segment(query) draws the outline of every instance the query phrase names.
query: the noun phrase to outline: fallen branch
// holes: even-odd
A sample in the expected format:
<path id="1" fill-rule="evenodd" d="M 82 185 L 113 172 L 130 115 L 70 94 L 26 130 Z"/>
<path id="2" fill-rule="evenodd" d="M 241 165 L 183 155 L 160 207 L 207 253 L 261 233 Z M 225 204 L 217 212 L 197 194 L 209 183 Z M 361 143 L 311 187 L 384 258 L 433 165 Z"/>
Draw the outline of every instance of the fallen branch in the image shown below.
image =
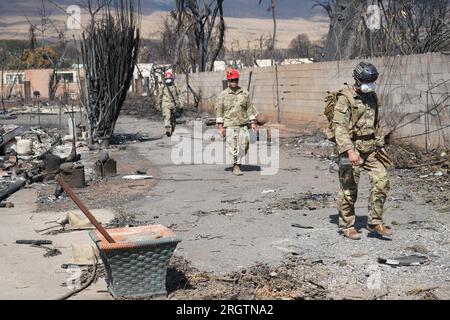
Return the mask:
<path id="1" fill-rule="evenodd" d="M 442 164 L 446 162 L 446 160 L 441 160 L 439 161 L 438 161 L 430 163 L 423 164 L 411 166 L 408 166 L 408 169 L 412 169 L 428 166 L 430 166 Z"/>

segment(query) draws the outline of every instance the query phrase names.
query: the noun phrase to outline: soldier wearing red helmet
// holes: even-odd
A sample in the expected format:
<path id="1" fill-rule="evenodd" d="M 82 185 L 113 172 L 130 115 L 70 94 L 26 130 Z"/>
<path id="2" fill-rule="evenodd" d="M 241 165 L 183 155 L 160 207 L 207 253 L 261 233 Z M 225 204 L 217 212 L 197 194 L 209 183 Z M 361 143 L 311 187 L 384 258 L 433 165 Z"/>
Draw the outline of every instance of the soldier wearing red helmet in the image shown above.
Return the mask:
<path id="1" fill-rule="evenodd" d="M 172 72 L 166 71 L 164 74 L 164 81 L 163 86 L 158 96 L 157 103 L 157 108 L 162 111 L 164 119 L 164 123 L 167 137 L 170 137 L 175 129 L 176 122 L 175 121 L 175 112 L 177 108 L 181 108 L 181 106 L 179 98 L 180 94 L 174 83 L 174 77 Z"/>
<path id="2" fill-rule="evenodd" d="M 239 73 L 236 69 L 226 70 L 226 75 L 228 82 L 228 88 L 223 91 L 219 97 L 216 104 L 216 120 L 221 136 L 226 137 L 227 142 L 230 147 L 233 158 L 233 173 L 238 176 L 242 175 L 240 166 L 241 158 L 245 156 L 249 148 L 249 140 L 248 123 L 251 123 L 251 128 L 256 131 L 256 113 L 251 101 L 248 91 L 239 86 Z"/>

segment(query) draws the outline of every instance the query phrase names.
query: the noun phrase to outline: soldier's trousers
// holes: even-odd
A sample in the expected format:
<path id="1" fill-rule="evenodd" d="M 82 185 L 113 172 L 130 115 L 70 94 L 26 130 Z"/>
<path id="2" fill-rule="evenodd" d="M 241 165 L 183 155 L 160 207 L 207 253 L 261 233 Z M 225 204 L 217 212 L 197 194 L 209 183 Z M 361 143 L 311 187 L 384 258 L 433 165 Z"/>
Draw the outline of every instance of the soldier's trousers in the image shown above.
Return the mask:
<path id="1" fill-rule="evenodd" d="M 227 127 L 225 132 L 226 136 L 226 141 L 230 149 L 233 159 L 233 164 L 240 164 L 242 156 L 244 158 L 249 149 L 249 134 L 247 126 L 240 127 Z"/>
<path id="2" fill-rule="evenodd" d="M 339 172 L 340 190 L 338 195 L 339 227 L 343 229 L 353 227 L 355 223 L 355 210 L 354 206 L 357 199 L 358 191 L 358 186 L 361 170 L 363 169 L 368 173 L 371 186 L 368 207 L 368 224 L 374 225 L 383 223 L 383 215 L 384 205 L 388 193 L 390 189 L 390 183 L 387 170 L 381 162 L 375 158 L 375 152 L 366 155 L 360 154 L 364 161 L 362 165 L 358 167 L 354 167 L 350 165 L 339 165 Z"/>
<path id="3" fill-rule="evenodd" d="M 167 106 L 163 106 L 162 111 L 164 119 L 164 126 L 167 127 L 171 127 L 172 125 L 172 120 L 171 122 L 172 115 L 175 111 L 175 108 Z"/>

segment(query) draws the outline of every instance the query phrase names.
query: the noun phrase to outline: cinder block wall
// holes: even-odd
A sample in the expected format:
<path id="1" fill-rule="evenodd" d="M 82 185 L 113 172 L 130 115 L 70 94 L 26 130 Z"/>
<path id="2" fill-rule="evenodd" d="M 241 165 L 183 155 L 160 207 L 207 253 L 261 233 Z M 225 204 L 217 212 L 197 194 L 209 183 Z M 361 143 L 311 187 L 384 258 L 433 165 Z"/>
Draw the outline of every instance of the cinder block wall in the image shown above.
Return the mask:
<path id="1" fill-rule="evenodd" d="M 378 91 L 382 104 L 381 119 L 386 129 L 398 127 L 393 136 L 400 141 L 408 142 L 425 148 L 450 147 L 450 56 L 439 53 L 367 59 L 376 65 L 381 75 L 378 81 Z M 247 89 L 250 71 L 252 73 L 249 92 L 258 111 L 267 115 L 272 123 L 282 123 L 300 132 L 320 129 L 326 124 L 323 115 L 323 100 L 327 91 L 339 89 L 344 82 L 353 83 L 352 70 L 360 60 L 351 60 L 308 64 L 278 66 L 278 99 L 277 92 L 275 67 L 247 69 L 241 72 L 241 86 Z M 222 81 L 225 77 L 224 72 L 190 74 L 190 84 L 194 90 L 202 93 L 202 110 L 213 112 L 215 100 L 222 90 Z M 276 105 L 279 100 L 279 111 Z"/>

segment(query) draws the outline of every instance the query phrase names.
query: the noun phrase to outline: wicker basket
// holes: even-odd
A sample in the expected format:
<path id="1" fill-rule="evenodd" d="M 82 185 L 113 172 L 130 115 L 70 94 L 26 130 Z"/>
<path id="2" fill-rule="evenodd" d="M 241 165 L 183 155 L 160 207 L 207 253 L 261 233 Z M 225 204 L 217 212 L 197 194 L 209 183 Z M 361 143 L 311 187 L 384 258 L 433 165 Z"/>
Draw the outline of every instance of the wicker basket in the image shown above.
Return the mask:
<path id="1" fill-rule="evenodd" d="M 161 225 L 154 225 L 141 227 L 108 229 L 108 232 L 116 242 L 110 243 L 96 230 L 91 231 L 89 235 L 96 244 L 98 248 L 107 273 L 106 278 L 108 289 L 114 298 L 142 298 L 167 294 L 166 285 L 166 276 L 168 263 L 177 245 L 181 240 L 173 231 Z"/>

